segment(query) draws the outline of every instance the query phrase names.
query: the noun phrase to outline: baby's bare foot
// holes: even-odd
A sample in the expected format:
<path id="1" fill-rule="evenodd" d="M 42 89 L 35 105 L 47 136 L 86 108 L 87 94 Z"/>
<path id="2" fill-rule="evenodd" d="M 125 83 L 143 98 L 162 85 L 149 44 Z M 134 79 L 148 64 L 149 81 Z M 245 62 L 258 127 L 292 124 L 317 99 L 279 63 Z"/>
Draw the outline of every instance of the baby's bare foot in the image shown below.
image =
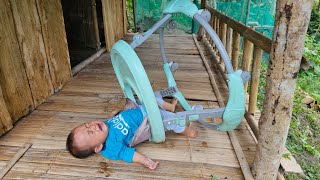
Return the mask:
<path id="1" fill-rule="evenodd" d="M 181 134 L 185 135 L 185 136 L 194 138 L 198 136 L 198 132 L 192 128 L 188 127 L 186 127 L 186 128 Z"/>
<path id="2" fill-rule="evenodd" d="M 171 104 L 175 106 L 177 105 L 178 101 L 178 99 L 177 98 L 173 98 L 171 101 Z"/>

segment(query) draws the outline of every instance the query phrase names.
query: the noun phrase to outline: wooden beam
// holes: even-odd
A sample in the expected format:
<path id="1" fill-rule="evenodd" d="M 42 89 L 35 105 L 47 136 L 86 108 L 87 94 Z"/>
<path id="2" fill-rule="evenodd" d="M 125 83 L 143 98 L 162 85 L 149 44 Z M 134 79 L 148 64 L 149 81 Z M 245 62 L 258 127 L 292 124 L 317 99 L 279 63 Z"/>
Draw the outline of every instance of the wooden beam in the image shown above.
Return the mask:
<path id="1" fill-rule="evenodd" d="M 31 145 L 33 145 L 28 143 L 24 145 L 13 157 L 1 171 L 0 174 L 0 179 L 2 179 L 15 164 L 23 155 L 31 146 Z"/>

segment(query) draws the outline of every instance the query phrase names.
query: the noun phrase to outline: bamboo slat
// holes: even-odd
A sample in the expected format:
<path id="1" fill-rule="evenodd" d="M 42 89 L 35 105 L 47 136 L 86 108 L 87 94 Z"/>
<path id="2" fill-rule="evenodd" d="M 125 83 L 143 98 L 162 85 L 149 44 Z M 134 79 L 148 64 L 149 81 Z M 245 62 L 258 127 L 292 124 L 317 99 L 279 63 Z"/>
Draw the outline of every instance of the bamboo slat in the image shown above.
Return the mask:
<path id="1" fill-rule="evenodd" d="M 1 180 L 14 165 L 21 157 L 31 146 L 33 144 L 26 144 L 23 146 L 24 147 L 20 149 L 8 163 L 5 168 L 1 170 L 0 174 L 0 178 Z"/>

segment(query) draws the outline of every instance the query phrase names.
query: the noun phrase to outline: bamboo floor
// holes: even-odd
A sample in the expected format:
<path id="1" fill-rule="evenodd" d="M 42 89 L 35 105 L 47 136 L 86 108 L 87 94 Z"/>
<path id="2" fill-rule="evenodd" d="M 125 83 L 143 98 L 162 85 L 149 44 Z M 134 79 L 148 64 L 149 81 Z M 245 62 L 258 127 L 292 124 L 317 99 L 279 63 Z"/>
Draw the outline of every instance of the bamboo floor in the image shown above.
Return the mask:
<path id="1" fill-rule="evenodd" d="M 119 161 L 110 161 L 98 154 L 92 156 L 86 159 L 76 159 L 67 152 L 65 143 L 68 133 L 75 127 L 90 120 L 105 120 L 110 118 L 109 114 L 114 110 L 121 109 L 125 101 L 121 90 L 114 73 L 108 54 L 104 54 L 80 72 L 60 91 L 49 98 L 33 112 L 17 122 L 12 130 L 0 138 L 0 169 L 4 168 L 22 146 L 26 143 L 32 143 L 32 145 L 6 175 L 3 179 L 101 179 L 105 178 L 118 179 L 210 179 L 214 176 L 218 179 L 244 179 L 239 163 L 229 137 L 227 133 L 211 130 L 194 121 L 190 125 L 199 131 L 199 136 L 195 138 L 188 138 L 181 135 L 168 132 L 164 143 L 157 144 L 150 142 L 145 142 L 136 146 L 137 151 L 155 160 L 160 162 L 158 168 L 152 171 L 138 164 Z M 165 36 L 165 46 L 168 59 L 179 63 L 179 68 L 175 75 L 177 85 L 191 105 L 200 104 L 207 108 L 218 108 L 217 100 L 210 84 L 209 77 L 204 67 L 198 50 L 191 35 L 181 35 L 179 36 Z M 136 51 L 146 70 L 154 90 L 165 89 L 167 84 L 162 69 L 162 62 L 160 56 L 158 36 L 153 35 L 146 42 L 136 49 Z M 242 122 L 235 130 L 237 136 L 249 165 L 252 165 L 255 149 L 255 142 L 246 122 Z M 228 95 L 225 83 L 220 75 L 216 75 L 216 80 L 222 95 L 226 100 Z M 177 106 L 177 111 L 182 111 L 181 106 Z M 126 36 L 127 41 L 132 37 Z M 214 74 L 219 71 L 213 70 Z"/>

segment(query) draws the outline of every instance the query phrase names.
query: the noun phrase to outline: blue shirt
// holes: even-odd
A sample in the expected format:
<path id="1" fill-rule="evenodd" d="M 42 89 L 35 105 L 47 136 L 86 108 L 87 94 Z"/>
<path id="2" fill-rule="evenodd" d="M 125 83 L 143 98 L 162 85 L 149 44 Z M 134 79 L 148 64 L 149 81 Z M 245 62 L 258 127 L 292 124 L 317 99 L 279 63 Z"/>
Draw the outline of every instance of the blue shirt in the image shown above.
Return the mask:
<path id="1" fill-rule="evenodd" d="M 101 152 L 102 155 L 107 158 L 113 160 L 122 160 L 126 162 L 132 162 L 133 157 L 135 149 L 128 147 L 136 131 L 142 122 L 144 117 L 141 109 L 139 107 L 129 110 L 123 111 L 116 116 L 104 122 L 108 127 L 108 135 L 104 146 Z"/>

